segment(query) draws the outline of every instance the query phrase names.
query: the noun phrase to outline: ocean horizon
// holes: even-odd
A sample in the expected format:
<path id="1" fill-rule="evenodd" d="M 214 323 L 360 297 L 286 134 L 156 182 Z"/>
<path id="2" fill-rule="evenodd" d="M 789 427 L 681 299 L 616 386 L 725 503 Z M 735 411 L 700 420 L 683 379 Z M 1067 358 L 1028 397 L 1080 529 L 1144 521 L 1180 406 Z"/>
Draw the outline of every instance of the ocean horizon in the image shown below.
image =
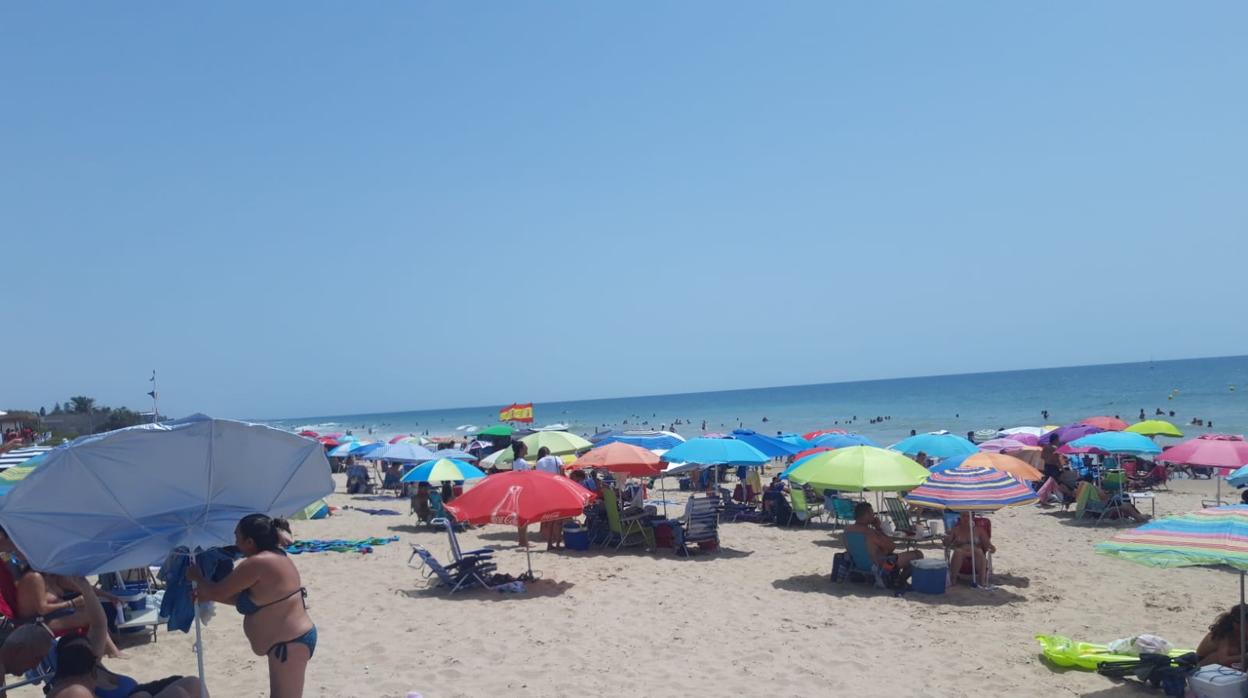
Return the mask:
<path id="1" fill-rule="evenodd" d="M 584 434 L 615 428 L 673 428 L 687 437 L 748 427 L 764 433 L 838 427 L 890 442 L 903 437 L 912 429 L 922 432 L 943 429 L 955 432 L 1023 425 L 1063 424 L 1094 415 L 1118 416 L 1129 422 L 1138 420 L 1142 409 L 1146 418 L 1165 418 L 1192 435 L 1209 431 L 1243 433 L 1248 427 L 1248 355 L 875 379 L 827 383 L 545 402 L 534 402 L 534 425 L 566 424 L 571 431 Z M 379 438 L 401 434 L 462 435 L 464 426 L 484 427 L 497 422 L 500 405 L 295 417 L 255 420 L 287 429 L 346 430 Z M 1213 427 L 1189 426 L 1197 417 Z"/>

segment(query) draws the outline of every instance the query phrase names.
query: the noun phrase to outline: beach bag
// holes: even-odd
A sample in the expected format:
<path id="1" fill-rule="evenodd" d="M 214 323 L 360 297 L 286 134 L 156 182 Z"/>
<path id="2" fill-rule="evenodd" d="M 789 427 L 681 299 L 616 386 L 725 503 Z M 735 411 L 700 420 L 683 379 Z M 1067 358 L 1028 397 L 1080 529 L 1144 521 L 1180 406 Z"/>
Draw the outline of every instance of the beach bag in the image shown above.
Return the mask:
<path id="1" fill-rule="evenodd" d="M 792 508 L 789 502 L 785 499 L 781 498 L 777 498 L 772 508 L 775 524 L 782 526 L 788 526 L 792 524 L 794 519 Z"/>
<path id="2" fill-rule="evenodd" d="M 838 552 L 834 554 L 833 560 L 832 571 L 830 577 L 831 581 L 837 583 L 845 582 L 849 580 L 852 567 L 852 562 L 849 558 L 848 554 L 844 552 Z"/>

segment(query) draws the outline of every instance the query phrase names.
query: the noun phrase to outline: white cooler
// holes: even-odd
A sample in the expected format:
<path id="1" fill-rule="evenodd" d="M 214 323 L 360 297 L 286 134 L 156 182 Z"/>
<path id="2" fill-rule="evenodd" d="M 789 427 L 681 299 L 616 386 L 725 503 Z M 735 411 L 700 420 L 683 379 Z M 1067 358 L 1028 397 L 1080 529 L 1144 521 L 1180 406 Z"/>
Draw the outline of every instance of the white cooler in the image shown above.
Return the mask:
<path id="1" fill-rule="evenodd" d="M 1245 698 L 1248 694 L 1248 674 L 1220 665 L 1214 664 L 1199 668 L 1188 680 L 1189 689 L 1198 698 Z"/>

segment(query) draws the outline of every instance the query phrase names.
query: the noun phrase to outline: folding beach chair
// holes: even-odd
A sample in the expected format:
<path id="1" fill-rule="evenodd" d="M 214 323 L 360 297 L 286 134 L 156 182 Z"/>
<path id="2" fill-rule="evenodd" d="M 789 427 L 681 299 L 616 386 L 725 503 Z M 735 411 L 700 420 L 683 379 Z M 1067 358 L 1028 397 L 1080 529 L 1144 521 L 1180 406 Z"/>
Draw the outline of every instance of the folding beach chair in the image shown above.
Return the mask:
<path id="1" fill-rule="evenodd" d="M 849 575 L 850 581 L 872 581 L 877 588 L 886 588 L 879 568 L 870 557 L 865 534 L 856 532 L 845 533 L 845 540 L 848 555 L 852 564 Z"/>
<path id="2" fill-rule="evenodd" d="M 908 507 L 899 498 L 893 497 L 885 497 L 883 502 L 886 506 L 887 514 L 892 521 L 896 534 L 890 537 L 900 542 L 905 542 L 912 545 L 918 542 L 928 542 L 941 537 L 932 527 L 925 525 L 921 528 L 912 521 Z"/>
<path id="3" fill-rule="evenodd" d="M 453 559 L 457 562 L 462 562 L 467 558 L 472 558 L 477 562 L 490 560 L 495 550 L 491 548 L 484 548 L 472 550 L 465 552 L 461 550 L 453 522 L 446 518 L 436 518 L 431 521 L 431 525 L 444 527 L 447 533 Z"/>
<path id="4" fill-rule="evenodd" d="M 412 553 L 408 562 L 410 566 L 414 558 L 420 557 L 422 574 L 426 579 L 437 578 L 436 586 L 448 587 L 450 593 L 478 586 L 487 589 L 492 589 L 485 576 L 492 573 L 496 567 L 491 563 L 477 564 L 470 558 L 464 562 L 456 562 L 449 565 L 442 565 L 425 547 L 412 543 Z"/>
<path id="5" fill-rule="evenodd" d="M 831 511 L 834 518 L 833 525 L 838 525 L 843 527 L 854 522 L 854 509 L 855 505 L 852 500 L 837 496 L 829 495 L 825 497 L 825 511 Z"/>
<path id="6" fill-rule="evenodd" d="M 991 540 L 991 521 L 985 517 L 976 517 L 972 521 L 975 528 L 977 545 L 981 538 Z M 959 570 L 949 569 L 950 581 L 959 577 L 971 577 L 973 568 L 972 560 L 968 558 L 963 560 Z M 947 513 L 945 518 L 947 530 L 953 531 L 961 514 L 955 514 L 951 523 Z M 954 551 L 953 547 L 946 545 L 943 550 L 947 566 L 950 562 Z M 992 572 L 992 552 L 986 552 L 987 569 L 986 574 L 990 576 Z"/>
<path id="7" fill-rule="evenodd" d="M 808 507 L 804 489 L 800 486 L 792 483 L 789 490 L 789 496 L 791 511 L 789 519 L 783 525 L 792 525 L 794 518 L 803 526 L 810 522 L 812 516 Z"/>
<path id="8" fill-rule="evenodd" d="M 643 543 L 648 550 L 654 550 L 656 546 L 653 529 L 646 524 L 649 515 L 643 513 L 622 516 L 615 491 L 605 487 L 601 494 L 606 512 L 611 533 L 608 544 L 614 543 L 617 550 L 625 546 Z"/>
<path id="9" fill-rule="evenodd" d="M 1097 496 L 1099 490 L 1094 484 L 1085 482 L 1081 484 L 1076 495 L 1074 521 L 1085 521 L 1090 520 L 1097 524 L 1107 517 L 1113 518 L 1121 516 L 1120 502 L 1116 499 L 1111 497 L 1108 501 L 1103 501 Z"/>
<path id="10" fill-rule="evenodd" d="M 691 554 L 687 546 L 691 543 L 697 543 L 702 550 L 719 549 L 717 505 L 713 498 L 696 496 L 687 499 L 684 516 L 674 521 L 677 530 L 675 543 L 676 553 L 687 557 Z"/>

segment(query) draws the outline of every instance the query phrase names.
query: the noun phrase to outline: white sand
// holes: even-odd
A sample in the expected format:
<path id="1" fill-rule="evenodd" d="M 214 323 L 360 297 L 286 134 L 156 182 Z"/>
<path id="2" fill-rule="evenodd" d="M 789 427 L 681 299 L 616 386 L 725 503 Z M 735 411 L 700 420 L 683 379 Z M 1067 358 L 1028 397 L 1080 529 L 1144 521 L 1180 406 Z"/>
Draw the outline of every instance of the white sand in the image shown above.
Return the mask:
<path id="1" fill-rule="evenodd" d="M 402 541 L 378 548 L 374 554 L 324 553 L 297 557 L 321 640 L 308 672 L 306 696 L 449 696 L 716 695 L 787 696 L 843 693 L 856 696 L 1069 695 L 1138 695 L 1092 672 L 1053 670 L 1040 658 L 1033 634 L 1056 633 L 1096 642 L 1148 631 L 1193 647 L 1215 615 L 1238 600 L 1238 578 L 1229 572 L 1199 568 L 1159 570 L 1093 554 L 1092 545 L 1127 524 L 1075 525 L 1068 516 L 1027 507 L 993 514 L 995 591 L 959 587 L 940 597 L 910 593 L 901 598 L 857 584 L 831 584 L 827 577 L 841 535 L 825 524 L 791 530 L 745 523 L 722 526 L 723 551 L 686 560 L 642 552 L 534 553 L 534 566 L 545 577 L 522 594 L 430 592 L 416 571 L 406 566 L 410 542 L 420 542 L 445 561 L 450 557 L 445 533 L 415 528 L 405 501 L 373 502 L 336 494 L 332 505 L 398 508 L 403 517 L 372 516 L 349 510 L 324 521 L 295 522 L 297 538 L 355 538 L 398 534 Z M 206 631 L 208 683 L 215 696 L 267 696 L 266 659 L 251 655 L 234 609 L 222 606 Z M 190 636 L 162 631 L 158 642 L 130 647 L 127 658 L 108 661 L 109 668 L 147 680 L 173 673 L 195 673 Z M 460 535 L 465 547 L 498 546 L 499 570 L 516 574 L 524 570 L 524 554 L 515 548 L 514 529 L 489 525 Z M 1157 514 L 1196 509 L 1214 487 L 1208 481 L 1179 481 L 1157 498 Z"/>

